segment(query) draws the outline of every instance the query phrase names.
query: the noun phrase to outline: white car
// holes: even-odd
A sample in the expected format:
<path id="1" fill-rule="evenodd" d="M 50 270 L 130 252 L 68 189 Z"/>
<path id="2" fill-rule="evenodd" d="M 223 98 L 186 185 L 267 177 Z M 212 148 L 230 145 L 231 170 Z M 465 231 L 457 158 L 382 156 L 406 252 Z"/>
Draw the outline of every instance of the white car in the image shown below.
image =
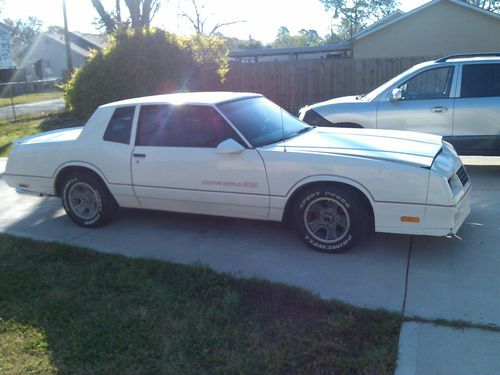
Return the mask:
<path id="1" fill-rule="evenodd" d="M 348 250 L 371 227 L 380 232 L 444 236 L 456 233 L 470 212 L 469 197 L 471 184 L 463 165 L 452 147 L 437 136 L 396 131 L 315 128 L 305 124 L 259 94 L 215 92 L 174 94 L 131 99 L 104 105 L 98 108 L 83 128 L 54 131 L 18 140 L 9 157 L 3 179 L 18 191 L 61 197 L 68 216 L 77 224 L 87 227 L 96 227 L 110 220 L 118 206 L 277 221 L 290 219 L 303 241 L 316 250 L 333 253 Z"/>

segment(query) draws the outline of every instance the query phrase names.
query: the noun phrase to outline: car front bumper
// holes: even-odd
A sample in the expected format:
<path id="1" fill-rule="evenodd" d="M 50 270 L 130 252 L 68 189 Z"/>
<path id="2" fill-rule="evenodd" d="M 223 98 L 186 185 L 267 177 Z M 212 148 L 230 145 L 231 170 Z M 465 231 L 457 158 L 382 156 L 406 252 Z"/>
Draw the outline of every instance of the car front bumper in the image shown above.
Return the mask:
<path id="1" fill-rule="evenodd" d="M 468 188 L 459 201 L 453 206 L 427 205 L 418 205 L 395 203 L 374 203 L 375 225 L 375 231 L 379 232 L 405 234 L 418 235 L 443 236 L 448 236 L 455 235 L 459 230 L 467 218 L 471 211 L 470 202 L 470 195 L 471 189 L 469 184 Z M 402 222 L 402 216 L 419 217 L 419 222 Z"/>

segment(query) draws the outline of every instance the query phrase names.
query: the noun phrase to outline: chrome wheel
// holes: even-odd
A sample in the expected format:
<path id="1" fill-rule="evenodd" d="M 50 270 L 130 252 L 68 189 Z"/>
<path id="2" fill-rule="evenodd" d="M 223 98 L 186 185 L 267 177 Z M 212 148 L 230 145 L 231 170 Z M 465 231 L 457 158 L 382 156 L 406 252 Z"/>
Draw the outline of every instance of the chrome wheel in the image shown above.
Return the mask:
<path id="1" fill-rule="evenodd" d="M 304 210 L 304 224 L 306 229 L 310 236 L 314 238 L 318 242 L 331 244 L 341 241 L 348 234 L 350 227 L 350 219 L 346 207 L 338 200 L 328 197 L 321 197 L 310 202 Z"/>
<path id="2" fill-rule="evenodd" d="M 70 208 L 73 213 L 83 220 L 89 220 L 94 218 L 98 214 L 99 204 L 100 199 L 97 191 L 88 184 L 83 182 L 77 182 L 72 185 L 68 193 L 69 203 Z"/>

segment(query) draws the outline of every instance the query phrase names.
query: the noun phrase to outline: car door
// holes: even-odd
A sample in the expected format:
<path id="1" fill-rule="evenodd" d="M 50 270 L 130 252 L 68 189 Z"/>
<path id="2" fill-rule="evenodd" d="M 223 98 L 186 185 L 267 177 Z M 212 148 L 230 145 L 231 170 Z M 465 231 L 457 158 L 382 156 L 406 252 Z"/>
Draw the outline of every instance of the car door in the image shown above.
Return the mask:
<path id="1" fill-rule="evenodd" d="M 94 134 L 101 141 L 97 144 L 94 137 L 82 150 L 75 149 L 73 153 L 74 160 L 83 160 L 97 168 L 105 176 L 108 188 L 121 207 L 138 207 L 139 205 L 133 191 L 130 166 L 130 160 L 133 149 L 133 142 L 132 137 L 133 129 L 137 116 L 136 105 L 129 105 L 102 109 L 101 113 L 110 113 L 110 118 L 106 127 L 102 128 L 100 127 L 96 128 L 97 132 L 102 132 L 102 134 Z"/>
<path id="2" fill-rule="evenodd" d="M 418 73 L 396 87 L 401 90 L 401 98 L 394 100 L 389 92 L 380 99 L 377 109 L 377 128 L 423 132 L 440 135 L 452 135 L 454 100 L 450 95 L 454 86 L 454 77 L 455 67 L 450 65 L 428 69 Z"/>
<path id="3" fill-rule="evenodd" d="M 269 189 L 263 160 L 255 149 L 245 148 L 239 153 L 217 153 L 217 144 L 231 138 L 242 145 L 246 144 L 213 107 L 197 105 L 143 105 L 140 112 L 135 146 L 132 157 L 132 172 L 134 191 L 142 206 L 146 208 L 174 211 L 249 218 L 267 218 L 269 209 Z"/>
<path id="4" fill-rule="evenodd" d="M 455 103 L 453 134 L 451 141 L 460 153 L 479 154 L 500 154 L 500 62 L 483 62 L 481 63 L 463 63 L 461 71 L 460 94 Z"/>

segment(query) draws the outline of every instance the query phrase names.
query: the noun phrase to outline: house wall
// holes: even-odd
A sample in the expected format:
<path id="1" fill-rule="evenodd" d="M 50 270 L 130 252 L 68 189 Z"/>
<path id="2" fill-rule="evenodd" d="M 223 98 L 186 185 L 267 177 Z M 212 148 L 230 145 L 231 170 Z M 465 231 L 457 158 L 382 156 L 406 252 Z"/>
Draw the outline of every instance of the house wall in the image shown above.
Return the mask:
<path id="1" fill-rule="evenodd" d="M 67 69 L 66 60 L 66 54 L 65 45 L 43 34 L 38 39 L 31 47 L 25 58 L 23 60 L 23 67 L 30 69 L 33 69 L 32 65 L 39 60 L 43 58 L 44 62 L 43 66 L 44 70 L 44 79 L 51 78 L 62 78 L 63 72 Z M 74 68 L 78 68 L 85 63 L 86 58 L 87 57 L 72 50 L 72 56 Z"/>
<path id="2" fill-rule="evenodd" d="M 10 40 L 10 32 L 2 27 L 0 27 L 0 69 L 12 69 L 14 66 L 12 50 Z"/>
<path id="3" fill-rule="evenodd" d="M 485 52 L 495 52 L 500 51 L 500 19 L 482 13 L 447 1 L 441 1 L 400 21 L 385 27 L 353 42 L 353 55 L 355 59 L 366 58 L 376 58 L 422 56 L 441 56 L 456 53 Z"/>

